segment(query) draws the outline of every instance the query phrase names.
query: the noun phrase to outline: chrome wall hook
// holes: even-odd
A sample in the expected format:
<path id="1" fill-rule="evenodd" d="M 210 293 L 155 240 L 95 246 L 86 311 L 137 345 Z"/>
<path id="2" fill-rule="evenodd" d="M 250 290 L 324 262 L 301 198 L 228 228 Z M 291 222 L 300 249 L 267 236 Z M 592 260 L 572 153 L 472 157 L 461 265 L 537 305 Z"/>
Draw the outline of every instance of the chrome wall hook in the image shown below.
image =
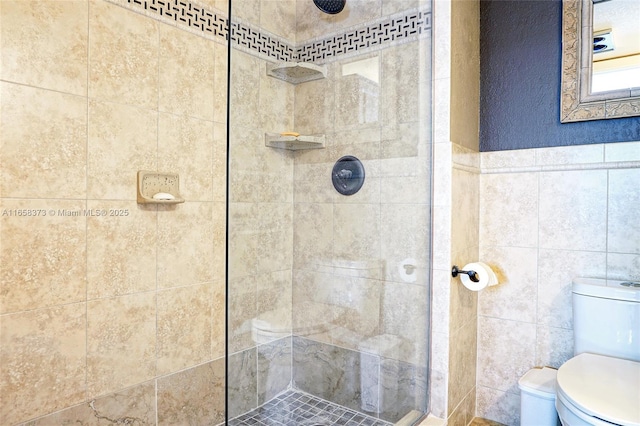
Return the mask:
<path id="1" fill-rule="evenodd" d="M 476 271 L 471 270 L 467 271 L 461 270 L 455 265 L 453 265 L 451 273 L 452 273 L 452 277 L 456 277 L 460 274 L 464 274 L 468 275 L 471 281 L 474 282 L 479 282 L 480 280 L 478 275 Z"/>

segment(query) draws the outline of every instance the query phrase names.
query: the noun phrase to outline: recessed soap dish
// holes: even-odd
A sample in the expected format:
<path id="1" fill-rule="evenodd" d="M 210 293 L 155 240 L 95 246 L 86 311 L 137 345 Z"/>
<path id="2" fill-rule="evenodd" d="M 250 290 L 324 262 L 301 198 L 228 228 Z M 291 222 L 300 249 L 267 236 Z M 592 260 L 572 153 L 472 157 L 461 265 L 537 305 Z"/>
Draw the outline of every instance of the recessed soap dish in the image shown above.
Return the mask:
<path id="1" fill-rule="evenodd" d="M 175 173 L 170 173 L 151 171 L 138 171 L 137 178 L 137 202 L 140 204 L 171 204 L 184 203 L 185 200 L 179 195 L 179 175 Z"/>

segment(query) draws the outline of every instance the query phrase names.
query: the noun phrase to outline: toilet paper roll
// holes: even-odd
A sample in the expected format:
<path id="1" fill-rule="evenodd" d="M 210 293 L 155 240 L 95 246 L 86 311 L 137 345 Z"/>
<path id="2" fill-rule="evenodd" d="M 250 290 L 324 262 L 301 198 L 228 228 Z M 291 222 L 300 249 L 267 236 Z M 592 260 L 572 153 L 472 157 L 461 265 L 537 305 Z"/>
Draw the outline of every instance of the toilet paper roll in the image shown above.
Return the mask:
<path id="1" fill-rule="evenodd" d="M 476 271 L 480 282 L 473 282 L 468 275 L 464 274 L 460 275 L 461 282 L 466 288 L 472 291 L 479 291 L 489 286 L 492 286 L 498 284 L 497 276 L 489 266 L 482 262 L 475 262 L 464 265 L 463 270 L 468 271 Z"/>

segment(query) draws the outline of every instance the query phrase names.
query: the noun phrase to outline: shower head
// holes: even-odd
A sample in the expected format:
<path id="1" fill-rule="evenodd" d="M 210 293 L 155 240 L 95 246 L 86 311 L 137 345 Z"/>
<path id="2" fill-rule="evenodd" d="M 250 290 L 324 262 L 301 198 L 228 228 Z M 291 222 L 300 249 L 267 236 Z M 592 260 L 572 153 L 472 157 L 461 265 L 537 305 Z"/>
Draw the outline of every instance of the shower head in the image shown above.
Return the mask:
<path id="1" fill-rule="evenodd" d="M 323 12 L 329 14 L 336 14 L 342 11 L 346 3 L 346 0 L 313 0 L 316 6 Z"/>

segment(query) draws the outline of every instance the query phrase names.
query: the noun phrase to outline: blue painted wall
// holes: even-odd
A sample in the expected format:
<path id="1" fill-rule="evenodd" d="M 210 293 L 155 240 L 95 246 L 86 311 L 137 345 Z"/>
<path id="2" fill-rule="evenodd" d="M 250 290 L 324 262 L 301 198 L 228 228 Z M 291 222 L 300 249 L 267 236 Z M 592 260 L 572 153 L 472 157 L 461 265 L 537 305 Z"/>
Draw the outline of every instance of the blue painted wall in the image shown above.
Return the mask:
<path id="1" fill-rule="evenodd" d="M 640 141 L 640 117 L 560 124 L 560 103 L 562 0 L 481 0 L 481 82 L 480 121 L 480 151 L 489 151 L 631 141 Z"/>

